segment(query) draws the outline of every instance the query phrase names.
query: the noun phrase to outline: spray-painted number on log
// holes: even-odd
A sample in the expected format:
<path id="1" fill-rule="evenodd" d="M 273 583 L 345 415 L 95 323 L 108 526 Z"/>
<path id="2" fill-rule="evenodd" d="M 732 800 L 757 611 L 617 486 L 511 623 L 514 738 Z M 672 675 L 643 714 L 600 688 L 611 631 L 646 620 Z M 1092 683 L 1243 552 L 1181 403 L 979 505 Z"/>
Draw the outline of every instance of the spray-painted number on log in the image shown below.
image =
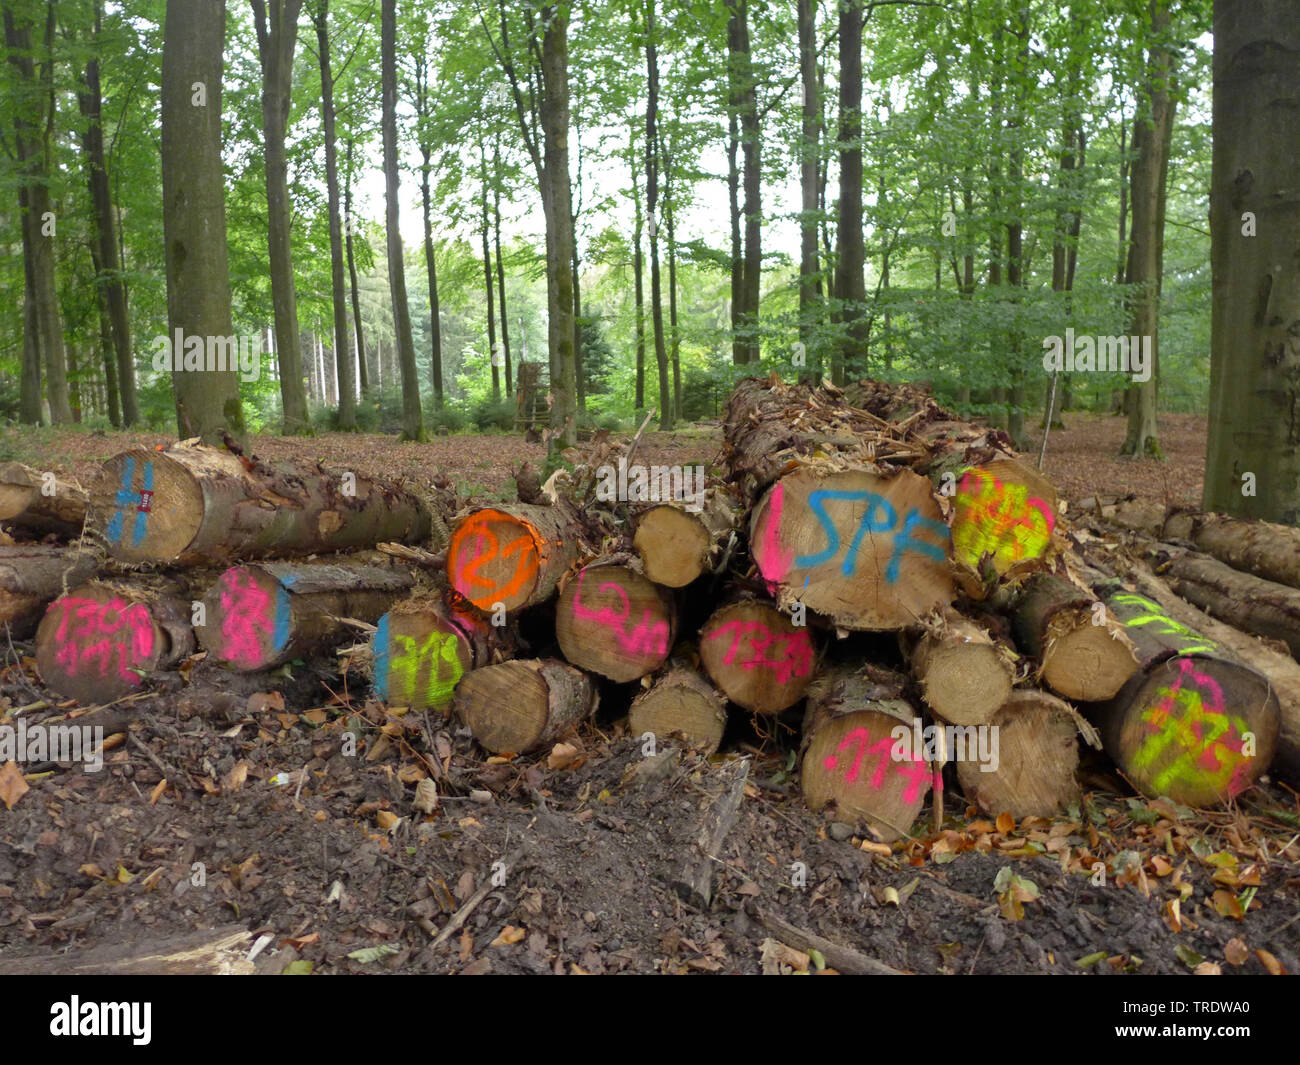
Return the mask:
<path id="1" fill-rule="evenodd" d="M 132 483 L 136 462 L 135 457 L 127 457 L 123 465 L 120 485 L 115 495 L 115 509 L 106 526 L 105 535 L 112 544 L 120 544 L 126 534 L 128 521 L 130 525 L 130 542 L 133 547 L 139 545 L 146 537 L 148 520 L 152 510 L 154 487 L 154 465 L 152 461 L 145 461 L 140 491 L 133 489 Z"/>
<path id="2" fill-rule="evenodd" d="M 456 561 L 454 587 L 480 610 L 491 610 L 494 603 L 508 600 L 521 590 L 538 573 L 539 563 L 534 538 L 526 532 L 501 546 L 492 526 L 493 518 L 487 515 L 475 515 L 457 527 L 449 547 L 449 557 Z M 504 562 L 514 556 L 516 566 L 507 578 L 497 580 L 480 573 L 482 566 L 498 560 Z"/>
<path id="3" fill-rule="evenodd" d="M 221 609 L 222 657 L 238 666 L 257 668 L 266 660 L 265 647 L 277 653 L 287 644 L 289 633 L 291 609 L 287 591 L 278 585 L 274 599 L 258 584 L 249 571 L 237 568 L 226 571 L 221 578 Z"/>
<path id="4" fill-rule="evenodd" d="M 955 497 L 954 548 L 960 560 L 975 567 L 985 555 L 990 555 L 997 567 L 1005 568 L 1021 560 L 1036 558 L 1048 547 L 1055 524 L 1055 518 L 1051 506 L 1041 498 L 1030 497 L 1026 486 L 1018 483 L 1005 483 L 987 471 L 974 467 L 964 474 Z"/>
<path id="5" fill-rule="evenodd" d="M 669 626 L 662 620 L 655 621 L 649 608 L 643 610 L 641 621 L 634 628 L 628 629 L 631 606 L 626 590 L 615 581 L 602 582 L 599 588 L 600 594 L 613 594 L 620 601 L 620 609 L 602 606 L 594 610 L 587 607 L 581 602 L 583 584 L 586 571 L 579 573 L 572 602 L 574 618 L 594 621 L 613 633 L 621 647 L 629 654 L 667 655 L 669 648 Z"/>
<path id="6" fill-rule="evenodd" d="M 76 676 L 88 672 L 106 679 L 114 669 L 119 679 L 133 686 L 141 684 L 140 674 L 133 671 L 152 656 L 155 637 L 148 609 L 142 604 L 128 604 L 117 596 L 105 602 L 82 597 L 64 597 L 52 604 L 50 609 L 63 612 L 53 638 L 56 646 L 54 659 L 69 675 Z"/>
<path id="7" fill-rule="evenodd" d="M 813 653 L 810 637 L 805 630 L 777 636 L 762 622 L 733 620 L 721 625 L 707 635 L 706 639 L 715 640 L 730 634 L 732 642 L 723 658 L 723 665 L 733 665 L 744 638 L 748 637 L 749 655 L 738 664 L 747 670 L 762 668 L 773 670 L 778 683 L 785 684 L 793 677 L 805 677 L 812 671 Z"/>
<path id="8" fill-rule="evenodd" d="M 425 683 L 422 696 L 425 705 L 440 706 L 451 697 L 464 671 L 459 655 L 459 639 L 452 633 L 432 632 L 417 644 L 416 638 L 403 634 L 390 632 L 388 615 L 379 621 L 375 635 L 376 657 L 376 687 L 380 700 L 397 702 L 416 700 L 418 680 L 423 672 Z"/>
<path id="9" fill-rule="evenodd" d="M 847 748 L 854 747 L 854 757 L 845 772 L 845 781 L 851 784 L 858 781 L 865 756 L 873 755 L 877 758 L 875 770 L 868 783 L 872 790 L 879 791 L 884 785 L 890 766 L 907 781 L 902 799 L 908 803 L 916 802 L 922 797 L 924 787 L 931 781 L 931 771 L 919 754 L 911 753 L 908 758 L 895 758 L 893 752 L 897 741 L 888 735 L 868 746 L 871 736 L 866 728 L 858 727 L 846 734 L 836 749 L 836 753 L 827 756 L 823 762 L 825 769 L 834 772 L 841 764 L 840 756 Z"/>
<path id="10" fill-rule="evenodd" d="M 1238 794 L 1250 784 L 1250 758 L 1245 751 L 1248 724 L 1239 716 L 1229 716 L 1225 711 L 1222 689 L 1213 677 L 1197 670 L 1195 659 L 1183 657 L 1177 660 L 1178 676 L 1173 684 L 1156 690 L 1157 702 L 1143 709 L 1141 717 L 1147 736 L 1132 758 L 1134 768 L 1145 769 L 1168 753 L 1183 751 L 1150 779 L 1150 784 L 1159 793 L 1165 793 L 1176 782 L 1195 786 L 1207 781 L 1221 793 L 1231 796 Z"/>
<path id="11" fill-rule="evenodd" d="M 1136 608 L 1142 612 L 1124 620 L 1125 626 L 1130 628 L 1150 626 L 1153 632 L 1170 640 L 1181 654 L 1214 653 L 1217 649 L 1216 644 L 1164 613 L 1159 605 L 1144 597 L 1129 593 L 1117 594 L 1111 599 L 1112 603 Z"/>

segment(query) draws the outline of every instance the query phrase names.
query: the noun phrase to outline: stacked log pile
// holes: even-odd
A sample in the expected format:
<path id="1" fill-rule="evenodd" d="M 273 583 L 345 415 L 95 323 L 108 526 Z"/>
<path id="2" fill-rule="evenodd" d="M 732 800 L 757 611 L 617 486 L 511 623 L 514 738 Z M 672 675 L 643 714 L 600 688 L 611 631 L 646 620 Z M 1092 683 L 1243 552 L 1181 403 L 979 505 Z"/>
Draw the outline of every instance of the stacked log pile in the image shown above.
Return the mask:
<path id="1" fill-rule="evenodd" d="M 544 756 L 597 714 L 626 719 L 629 733 L 717 752 L 734 735 L 788 747 L 807 804 L 886 843 L 908 836 L 927 801 L 941 818 L 945 781 L 988 815 L 1051 816 L 1078 801 L 1081 751 L 1103 749 L 1114 771 L 1143 793 L 1202 807 L 1232 800 L 1270 771 L 1300 779 L 1300 537 L 1293 531 L 1205 515 L 1170 515 L 1094 502 L 1069 529 L 1053 485 L 1014 454 L 1004 433 L 957 419 L 919 388 L 864 381 L 846 388 L 786 384 L 775 378 L 740 381 L 726 407 L 720 468 L 638 468 L 635 449 L 601 433 L 544 487 L 520 472 L 518 504 L 465 507 L 444 486 L 414 490 L 304 463 L 274 463 L 189 444 L 116 456 L 84 500 L 82 549 L 17 548 L 32 562 L 20 575 L 0 551 L 0 603 L 13 626 L 30 625 L 49 602 L 36 636 L 37 663 L 52 689 L 80 700 L 109 700 L 199 650 L 226 670 L 262 671 L 339 645 L 360 627 L 369 630 L 373 694 L 391 706 L 460 720 L 493 757 Z"/>

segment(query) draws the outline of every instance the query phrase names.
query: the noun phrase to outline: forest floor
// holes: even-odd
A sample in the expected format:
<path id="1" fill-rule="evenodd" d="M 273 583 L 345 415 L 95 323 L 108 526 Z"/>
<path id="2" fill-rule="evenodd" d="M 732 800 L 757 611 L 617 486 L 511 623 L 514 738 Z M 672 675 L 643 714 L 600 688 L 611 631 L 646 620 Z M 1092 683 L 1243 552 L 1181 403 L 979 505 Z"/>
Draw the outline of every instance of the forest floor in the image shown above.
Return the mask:
<path id="1" fill-rule="evenodd" d="M 538 759 L 483 759 L 463 730 L 383 709 L 345 656 L 286 667 L 275 679 L 238 677 L 205 664 L 159 678 L 162 686 L 94 714 L 132 717 L 127 741 L 108 753 L 101 772 L 53 766 L 26 781 L 0 778 L 0 971 L 20 971 L 107 945 L 144 952 L 175 935 L 235 925 L 270 941 L 254 964 L 262 972 L 761 972 L 817 967 L 817 960 L 775 950 L 768 938 L 798 945 L 784 923 L 900 970 L 921 973 L 1184 973 L 1214 965 L 1228 973 L 1300 972 L 1300 801 L 1278 784 L 1259 784 L 1228 811 L 1198 812 L 1135 798 L 1100 762 L 1085 762 L 1083 802 L 1057 819 L 981 819 L 948 778 L 943 825 L 926 808 L 908 840 L 888 851 L 805 809 L 792 785 L 792 730 L 764 738 L 733 724 L 721 755 L 709 760 L 668 747 L 652 758 L 624 731 L 626 708 L 637 686 L 605 686 L 599 715 L 575 740 Z M 1121 420 L 1070 415 L 1068 431 L 1052 434 L 1047 468 L 1068 496 L 1129 491 L 1196 499 L 1204 420 L 1163 418 L 1168 464 L 1112 461 L 1123 429 Z M 253 449 L 268 458 L 291 452 L 351 463 L 359 473 L 452 473 L 463 490 L 500 499 L 519 462 L 541 463 L 544 449 L 515 437 L 445 437 L 422 449 L 378 437 L 333 435 L 303 441 L 258 437 Z M 737 757 L 750 758 L 744 802 L 713 863 L 713 901 L 684 899 L 677 886 L 700 861 L 700 828 L 722 795 Z M 164 435 L 63 433 L 6 441 L 26 461 L 58 462 L 82 477 L 127 442 L 166 443 Z M 23 706 L 31 719 L 69 706 L 31 707 L 49 694 L 38 683 L 28 645 L 7 646 L 0 681 L 0 713 Z M 642 461 L 711 464 L 719 451 L 716 425 L 646 436 Z M 440 801 L 430 814 L 414 808 L 416 782 L 425 774 L 435 779 Z M 344 728 L 360 737 L 356 757 L 344 756 Z"/>
<path id="2" fill-rule="evenodd" d="M 1050 432 L 1044 470 L 1067 500 L 1097 495 L 1108 498 L 1130 494 L 1168 502 L 1199 503 L 1203 476 L 1206 436 L 1206 418 L 1190 414 L 1165 414 L 1158 420 L 1165 461 L 1133 461 L 1117 455 L 1125 433 L 1124 418 L 1088 413 L 1066 414 L 1066 429 Z M 267 459 L 304 456 L 354 468 L 357 474 L 386 477 L 401 475 L 427 480 L 442 472 L 452 477 L 461 493 L 483 502 L 513 499 L 513 474 L 526 461 L 539 468 L 547 457 L 544 444 L 526 442 L 521 434 L 461 435 L 436 436 L 429 445 L 411 446 L 391 435 L 326 433 L 305 439 L 259 434 L 251 440 L 251 452 Z M 107 458 L 131 446 L 155 447 L 173 442 L 175 437 L 160 433 L 17 428 L 0 429 L 0 457 L 72 474 L 85 484 Z M 717 465 L 721 458 L 722 436 L 718 422 L 702 422 L 668 433 L 646 430 L 637 453 L 644 463 Z M 1035 428 L 1030 455 L 1036 463 L 1041 432 Z"/>

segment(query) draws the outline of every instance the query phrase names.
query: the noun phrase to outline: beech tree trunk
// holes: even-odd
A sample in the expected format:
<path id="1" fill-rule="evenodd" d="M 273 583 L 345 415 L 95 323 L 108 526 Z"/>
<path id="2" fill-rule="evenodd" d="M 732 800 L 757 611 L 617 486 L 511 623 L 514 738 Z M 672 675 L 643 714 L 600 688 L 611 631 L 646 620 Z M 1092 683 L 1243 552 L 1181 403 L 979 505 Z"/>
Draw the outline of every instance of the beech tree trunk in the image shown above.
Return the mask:
<path id="1" fill-rule="evenodd" d="M 709 677 L 736 705 L 760 714 L 776 714 L 798 702 L 813 679 L 816 667 L 816 648 L 808 628 L 795 626 L 792 620 L 769 603 L 758 599 L 742 598 L 715 611 L 700 629 L 700 659 Z"/>
<path id="2" fill-rule="evenodd" d="M 894 732 L 901 727 L 911 738 L 918 715 L 903 695 L 907 684 L 903 675 L 869 665 L 857 670 L 842 668 L 825 673 L 810 690 L 804 719 L 800 763 L 800 785 L 805 801 L 815 812 L 828 808 L 834 819 L 867 828 L 879 841 L 890 842 L 908 834 L 930 790 L 933 772 L 925 754 L 909 741 L 904 749 Z"/>
<path id="3" fill-rule="evenodd" d="M 161 132 L 163 214 L 169 334 L 201 339 L 233 336 L 226 236 L 224 170 L 221 156 L 223 63 L 226 0 L 195 4 L 187 0 L 168 0 L 162 62 Z M 171 374 L 180 440 L 198 437 L 206 444 L 221 444 L 226 433 L 240 440 L 246 432 L 240 397 L 238 373 L 234 369 L 186 370 L 174 367 Z"/>
<path id="4" fill-rule="evenodd" d="M 619 683 L 635 680 L 659 669 L 668 657 L 676 635 L 676 606 L 668 593 L 629 566 L 610 558 L 601 558 L 583 567 L 560 584 L 555 625 L 557 640 L 565 658 L 577 666 Z"/>
<path id="5" fill-rule="evenodd" d="M 651 302 L 653 335 L 659 386 L 660 430 L 671 430 L 674 423 L 674 407 L 669 377 L 669 367 L 664 325 L 659 250 L 659 148 L 657 127 L 659 82 L 655 17 L 656 0 L 646 0 L 646 55 L 648 90 L 646 126 L 647 212 L 650 222 Z"/>
<path id="6" fill-rule="evenodd" d="M 190 625 L 190 604 L 127 585 L 94 582 L 83 585 L 52 602 L 38 627 L 36 637 L 36 658 L 43 682 L 55 692 L 83 703 L 108 702 L 142 688 L 145 675 L 174 666 L 194 651 L 194 632 Z"/>
<path id="7" fill-rule="evenodd" d="M 429 535 L 431 517 L 422 499 L 392 486 L 303 462 L 253 463 L 228 451 L 199 446 L 176 445 L 164 452 L 137 449 L 119 454 L 105 464 L 103 473 L 91 491 L 91 524 L 104 538 L 111 554 L 126 561 L 192 565 L 202 562 L 317 553 L 372 546 L 381 541 L 418 542 Z"/>
<path id="8" fill-rule="evenodd" d="M 980 626 L 956 614 L 947 616 L 924 632 L 911 648 L 908 656 L 913 675 L 920 686 L 923 699 L 940 718 L 957 725 L 987 724 L 1010 696 L 1016 672 L 1016 655 L 1007 647 L 999 644 Z"/>
<path id="9" fill-rule="evenodd" d="M 344 253 L 339 191 L 336 136 L 335 129 L 334 78 L 331 67 L 328 13 L 329 0 L 319 0 L 313 18 L 316 30 L 322 94 L 321 107 L 324 139 L 331 268 L 331 299 L 333 334 L 333 351 L 337 377 L 338 409 L 338 428 L 347 431 L 357 429 L 356 377 L 348 327 Z"/>
<path id="10" fill-rule="evenodd" d="M 861 142 L 863 0 L 843 0 L 839 9 L 839 100 L 840 112 L 839 145 L 840 191 L 837 234 L 835 292 L 843 332 L 832 359 L 832 380 L 837 386 L 845 383 L 847 366 L 865 370 L 867 331 L 865 277 L 865 252 L 863 230 L 863 156 Z"/>
<path id="11" fill-rule="evenodd" d="M 547 748 L 591 716 L 598 702 L 591 680 L 582 671 L 556 659 L 510 661 L 476 670 L 465 677 L 457 689 L 454 702 L 456 713 L 471 731 L 480 745 L 493 754 L 523 754 Z"/>
<path id="12" fill-rule="evenodd" d="M 344 219 L 345 249 L 349 279 L 350 298 L 356 339 L 356 355 L 360 394 L 365 398 L 370 388 L 359 296 L 353 244 L 353 219 L 351 207 L 351 191 L 353 140 L 349 138 L 347 145 L 344 185 Z"/>
<path id="13" fill-rule="evenodd" d="M 646 577 L 658 584 L 671 588 L 685 587 L 705 573 L 713 573 L 728 555 L 732 536 L 736 529 L 739 513 L 731 496 L 722 488 L 710 488 L 705 490 L 696 512 L 677 502 L 659 504 L 642 511 L 637 518 L 633 544 L 642 561 Z"/>
<path id="14" fill-rule="evenodd" d="M 352 631 L 340 618 L 377 622 L 398 598 L 408 593 L 414 582 L 412 574 L 400 568 L 359 565 L 265 562 L 232 567 L 222 574 L 203 599 L 206 620 L 196 628 L 200 643 L 214 660 L 239 671 L 250 672 L 272 668 L 338 642 Z"/>

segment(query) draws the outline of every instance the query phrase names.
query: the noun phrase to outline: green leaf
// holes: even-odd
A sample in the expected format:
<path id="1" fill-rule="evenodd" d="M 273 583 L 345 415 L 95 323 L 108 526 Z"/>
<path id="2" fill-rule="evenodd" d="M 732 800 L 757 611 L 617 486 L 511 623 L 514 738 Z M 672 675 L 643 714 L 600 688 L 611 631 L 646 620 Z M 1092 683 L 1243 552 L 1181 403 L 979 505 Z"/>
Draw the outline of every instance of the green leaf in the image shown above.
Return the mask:
<path id="1" fill-rule="evenodd" d="M 345 956 L 349 959 L 357 961 L 363 964 L 371 964 L 391 955 L 399 953 L 400 947 L 394 944 L 386 943 L 371 947 L 358 949 Z"/>
<path id="2" fill-rule="evenodd" d="M 1204 961 L 1204 958 L 1185 944 L 1180 943 L 1175 945 L 1174 949 L 1177 956 L 1189 969 L 1195 969 L 1197 965 Z"/>
<path id="3" fill-rule="evenodd" d="M 290 963 L 283 971 L 282 975 L 309 975 L 313 973 L 314 969 L 314 963 L 306 959 L 300 959 Z"/>

